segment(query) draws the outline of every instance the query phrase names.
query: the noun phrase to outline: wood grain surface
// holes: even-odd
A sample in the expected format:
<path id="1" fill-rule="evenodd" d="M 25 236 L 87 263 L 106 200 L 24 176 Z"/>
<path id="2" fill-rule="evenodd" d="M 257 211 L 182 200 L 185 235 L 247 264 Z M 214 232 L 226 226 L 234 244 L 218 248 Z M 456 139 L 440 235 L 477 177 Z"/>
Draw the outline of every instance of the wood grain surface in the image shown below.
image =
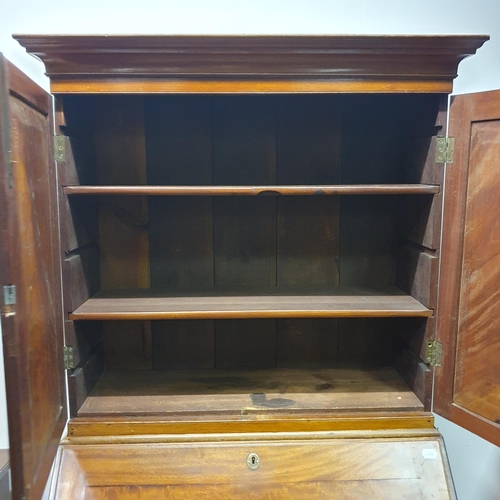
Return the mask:
<path id="1" fill-rule="evenodd" d="M 499 446 L 500 444 L 500 426 L 498 409 L 500 374 L 497 358 L 499 352 L 497 312 L 499 297 L 498 279 L 500 262 L 498 240 L 500 234 L 498 224 L 498 162 L 500 134 L 500 91 L 493 91 L 459 96 L 452 101 L 449 132 L 456 140 L 455 160 L 453 166 L 447 167 L 442 251 L 447 257 L 442 263 L 440 273 L 440 291 L 437 314 L 437 327 L 438 339 L 443 346 L 442 364 L 435 369 L 434 407 L 436 412 Z"/>
<path id="2" fill-rule="evenodd" d="M 85 36 L 15 35 L 16 39 L 31 53 L 35 54 L 44 61 L 54 92 L 145 92 L 197 92 L 267 92 L 449 92 L 460 60 L 473 53 L 487 40 L 487 36 L 212 36 Z"/>
<path id="3" fill-rule="evenodd" d="M 209 441 L 211 434 L 237 434 L 250 439 L 249 433 L 253 434 L 255 440 L 262 439 L 263 433 L 274 433 L 274 437 L 279 440 L 279 433 L 286 432 L 302 433 L 304 440 L 308 434 L 312 440 L 315 433 L 334 431 L 341 437 L 349 432 L 370 434 L 376 431 L 386 432 L 401 431 L 413 433 L 422 432 L 437 435 L 432 414 L 420 410 L 412 411 L 389 410 L 376 412 L 325 411 L 295 412 L 286 414 L 250 412 L 245 414 L 226 414 L 170 415 L 168 420 L 153 416 L 130 417 L 109 415 L 101 417 L 94 416 L 73 418 L 68 424 L 68 434 L 63 442 L 72 444 L 104 442 L 108 439 L 122 439 L 125 443 L 129 437 L 137 442 L 140 438 L 145 442 L 158 442 L 158 438 L 164 440 L 187 439 L 186 434 L 192 434 L 192 440 L 203 440 L 203 434 Z M 272 438 L 269 434 L 266 439 Z"/>
<path id="4" fill-rule="evenodd" d="M 395 195 L 406 194 L 435 194 L 439 192 L 439 186 L 428 184 L 381 184 L 377 185 L 293 185 L 289 186 L 277 185 L 243 186 L 239 185 L 203 186 L 78 186 L 65 186 L 62 191 L 67 195 L 137 195 L 160 196 L 242 196 L 285 195 L 296 196 L 348 195 L 391 194 Z"/>
<path id="5" fill-rule="evenodd" d="M 153 445 L 111 445 L 63 446 L 58 475 L 58 487 L 56 498 L 89 499 L 109 500 L 113 499 L 142 500 L 157 498 L 188 499 L 195 498 L 237 499 L 250 498 L 297 499 L 320 498 L 356 499 L 365 498 L 404 499 L 452 499 L 442 443 L 436 438 L 412 438 L 388 440 L 378 438 L 369 440 L 321 440 L 301 442 L 286 440 L 279 442 L 256 442 Z M 260 459 L 260 467 L 254 471 L 248 469 L 246 462 L 249 453 L 257 453 Z"/>
<path id="6" fill-rule="evenodd" d="M 0 282 L 2 286 L 15 285 L 15 303 L 2 305 L 1 316 L 8 415 L 13 498 L 36 500 L 42 495 L 66 421 L 67 411 L 62 349 L 63 339 L 63 323 L 61 301 L 60 247 L 57 220 L 57 187 L 52 138 L 53 134 L 52 102 L 50 96 L 0 55 L 0 212 Z"/>
<path id="7" fill-rule="evenodd" d="M 209 414 L 250 412 L 279 413 L 301 410 L 383 410 L 409 410 L 422 409 L 421 403 L 393 369 L 363 370 L 347 369 L 295 370 L 287 369 L 236 371 L 220 370 L 198 371 L 121 371 L 105 373 L 80 409 L 79 416 L 104 415 L 190 414 L 205 413 Z"/>
<path id="8" fill-rule="evenodd" d="M 462 273 L 461 296 L 458 324 L 457 362 L 455 375 L 454 402 L 459 405 L 493 422 L 500 424 L 500 367 L 498 361 L 500 357 L 500 316 L 498 312 L 500 296 L 500 176 L 497 162 L 500 157 L 500 119 L 472 124 L 467 197 L 467 209 L 465 219 L 465 235 Z"/>
<path id="9" fill-rule="evenodd" d="M 70 320 L 153 319 L 204 319 L 215 318 L 224 319 L 278 317 L 283 318 L 332 317 L 429 317 L 433 313 L 413 298 L 395 287 L 380 290 L 357 287 L 338 287 L 323 291 L 310 289 L 298 291 L 291 289 L 285 291 L 263 290 L 257 294 L 251 291 L 247 292 L 225 293 L 221 291 L 205 293 L 175 294 L 142 289 L 125 291 L 121 290 L 100 292 L 70 314 Z"/>

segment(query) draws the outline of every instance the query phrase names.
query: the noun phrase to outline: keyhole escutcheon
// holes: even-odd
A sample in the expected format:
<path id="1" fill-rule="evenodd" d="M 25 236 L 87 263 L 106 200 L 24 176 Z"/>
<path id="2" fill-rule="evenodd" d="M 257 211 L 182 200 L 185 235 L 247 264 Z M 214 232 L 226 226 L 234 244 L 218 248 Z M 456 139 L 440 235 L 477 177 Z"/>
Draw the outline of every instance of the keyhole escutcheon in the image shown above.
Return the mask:
<path id="1" fill-rule="evenodd" d="M 260 464 L 260 460 L 259 456 L 255 453 L 250 453 L 247 458 L 247 465 L 250 470 L 255 470 L 259 468 Z"/>

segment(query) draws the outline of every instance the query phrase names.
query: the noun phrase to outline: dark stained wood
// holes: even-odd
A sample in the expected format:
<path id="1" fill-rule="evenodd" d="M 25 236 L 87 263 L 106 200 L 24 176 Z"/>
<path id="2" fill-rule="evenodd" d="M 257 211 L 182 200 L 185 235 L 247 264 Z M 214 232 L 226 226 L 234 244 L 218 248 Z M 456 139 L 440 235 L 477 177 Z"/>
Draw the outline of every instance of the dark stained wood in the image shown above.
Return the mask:
<path id="1" fill-rule="evenodd" d="M 101 289 L 148 288 L 150 284 L 148 224 L 148 206 L 146 197 L 109 197 L 99 203 L 99 237 L 100 283 Z M 94 136 L 97 171 L 97 183 L 106 185 L 110 184 L 135 185 L 146 184 L 146 153 L 143 114 L 144 110 L 142 97 L 131 99 L 121 95 L 99 101 L 94 113 Z M 151 336 L 150 325 L 139 322 L 132 322 L 126 325 L 106 322 L 102 325 L 103 345 L 109 366 L 151 367 L 151 354 L 146 347 Z"/>
<path id="2" fill-rule="evenodd" d="M 277 354 L 276 323 L 276 319 L 249 319 L 247 320 L 219 320 L 215 322 L 215 368 L 220 369 L 232 369 L 271 368 L 276 367 Z"/>
<path id="3" fill-rule="evenodd" d="M 402 197 L 399 200 L 397 224 L 397 233 L 400 238 L 421 246 L 431 250 L 437 250 L 440 244 L 442 204 L 443 198 L 441 193 L 434 196 Z"/>
<path id="4" fill-rule="evenodd" d="M 214 221 L 214 287 L 264 288 L 276 285 L 276 200 L 273 196 L 260 199 L 250 198 L 239 199 L 227 198 L 217 198 L 213 199 Z M 248 96 L 243 97 L 233 96 L 229 98 L 213 98 L 213 181 L 216 185 L 225 182 L 242 185 L 276 183 L 276 100 L 270 97 Z M 238 169 L 233 166 L 239 164 Z"/>
<path id="5" fill-rule="evenodd" d="M 443 199 L 441 186 L 443 185 L 444 175 L 444 163 L 436 163 L 436 142 L 437 136 L 446 137 L 446 128 L 448 105 L 447 98 L 443 96 L 436 96 L 437 101 L 414 101 L 418 108 L 409 110 L 413 118 L 408 140 L 402 160 L 406 165 L 404 181 L 415 183 L 428 183 L 440 187 L 438 194 L 432 197 L 400 197 L 398 236 L 433 250 L 438 249 L 440 244 L 442 207 Z"/>
<path id="6" fill-rule="evenodd" d="M 214 281 L 213 254 L 213 233 L 212 200 L 208 198 L 198 198 L 194 200 L 186 197 L 149 199 L 149 234 L 151 277 L 151 287 L 166 287 L 173 290 L 184 290 L 205 288 L 213 286 Z"/>
<path id="7" fill-rule="evenodd" d="M 435 331 L 436 320 L 435 316 L 428 318 L 410 318 L 396 319 L 394 329 L 397 334 L 394 338 L 394 358 L 393 365 L 404 380 L 424 404 L 425 410 L 430 410 L 432 405 L 432 396 L 433 372 L 432 367 L 426 364 L 426 350 L 428 342 L 435 340 L 436 330 Z"/>
<path id="8" fill-rule="evenodd" d="M 382 369 L 370 371 L 351 369 L 334 369 L 302 370 L 268 369 L 270 370 L 144 371 L 140 372 L 122 371 L 104 373 L 92 392 L 80 409 L 79 416 L 108 415 L 188 414 L 192 415 L 203 414 L 278 413 L 298 411 L 339 410 L 411 410 L 422 409 L 421 403 L 393 369 Z"/>
<path id="9" fill-rule="evenodd" d="M 500 145 L 500 92 L 494 91 L 456 97 L 451 104 L 450 134 L 456 138 L 455 162 L 448 168 L 445 195 L 446 202 L 443 225 L 443 242 L 442 253 L 447 256 L 441 267 L 437 333 L 443 347 L 442 365 L 436 368 L 436 378 L 434 407 L 436 412 L 490 441 L 500 446 L 500 428 L 498 409 L 500 381 L 498 363 L 499 344 L 498 339 L 498 301 L 499 297 L 498 276 L 499 271 L 498 222 L 499 216 L 497 195 L 499 178 L 497 164 Z"/>
<path id="10" fill-rule="evenodd" d="M 64 139 L 64 156 L 62 160 L 57 162 L 57 172 L 60 185 L 93 183 L 97 182 L 95 155 L 95 146 L 93 142 L 93 124 L 90 116 L 94 106 L 83 97 L 83 106 L 78 105 L 82 99 L 76 98 L 76 102 L 66 101 L 67 109 L 63 109 L 63 99 L 56 100 L 55 106 L 56 134 Z M 85 245 L 96 244 L 99 236 L 98 215 L 98 198 L 94 197 L 85 200 L 65 197 L 60 186 L 59 191 L 59 208 L 61 243 L 61 250 L 66 253 L 71 252 Z M 70 284 L 64 283 L 65 288 Z M 72 133 L 72 136 L 64 135 Z"/>
<path id="11" fill-rule="evenodd" d="M 335 367 L 338 363 L 338 323 L 336 319 L 283 319 L 277 320 L 277 341 L 276 363 L 278 367 L 285 368 Z"/>
<path id="12" fill-rule="evenodd" d="M 404 170 L 400 167 L 405 145 L 402 137 L 408 127 L 406 112 L 411 105 L 407 96 L 371 96 L 346 96 L 343 103 L 342 182 L 346 184 L 397 183 L 404 179 Z M 340 231 L 340 284 L 350 286 L 354 285 L 367 286 L 385 286 L 391 284 L 392 266 L 393 240 L 397 200 L 392 197 L 377 197 L 362 196 L 358 197 L 342 197 L 340 208 L 342 220 Z"/>
<path id="13" fill-rule="evenodd" d="M 432 309 L 436 309 L 438 274 L 438 263 L 441 232 L 441 224 L 443 197 L 442 189 L 444 178 L 444 163 L 436 163 L 436 138 L 446 136 L 446 128 L 448 103 L 446 96 L 437 96 L 431 106 L 431 101 L 413 101 L 416 108 L 410 111 L 412 117 L 408 140 L 402 160 L 407 164 L 404 178 L 406 182 L 427 182 L 441 186 L 439 193 L 433 196 L 411 197 L 399 197 L 397 206 L 398 214 L 396 226 L 397 249 L 396 272 L 396 283 L 404 289 L 428 304 Z M 432 403 L 433 370 L 426 364 L 426 347 L 429 341 L 435 340 L 435 317 L 423 319 L 411 319 L 395 320 L 399 323 L 394 329 L 397 333 L 394 339 L 394 366 L 408 385 L 424 404 L 425 409 L 431 409 Z"/>
<path id="14" fill-rule="evenodd" d="M 124 198 L 120 197 L 107 198 L 100 206 L 99 221 L 99 237 L 101 274 L 101 285 L 103 289 L 132 287 L 145 288 L 149 287 L 149 252 L 147 232 L 146 228 L 148 221 L 147 199 L 143 197 Z M 146 184 L 146 156 L 142 98 L 129 99 L 122 95 L 101 101 L 96 111 L 95 122 L 95 142 L 98 182 L 102 184 Z"/>
<path id="15" fill-rule="evenodd" d="M 69 198 L 64 195 L 60 197 L 60 219 L 61 245 L 63 252 L 69 253 L 88 245 L 93 245 L 97 244 L 99 232 L 98 225 L 98 215 L 99 201 L 96 197 L 84 198 Z"/>
<path id="16" fill-rule="evenodd" d="M 212 97 L 212 158 L 213 166 L 212 183 L 217 184 L 229 183 L 237 185 L 276 184 L 277 103 L 275 97 L 265 96 Z M 253 198 L 229 198 L 213 198 L 214 244 L 214 288 L 256 289 L 276 286 L 276 197 Z M 276 366 L 276 323 L 274 319 L 263 320 L 215 322 L 215 368 L 270 368 Z"/>
<path id="17" fill-rule="evenodd" d="M 72 370 L 68 378 L 68 389 L 70 409 L 73 416 L 77 415 L 79 410 L 103 373 L 104 367 L 104 354 L 102 344 L 98 343 L 90 352 L 86 358 L 79 365 L 75 370 Z"/>
<path id="18" fill-rule="evenodd" d="M 146 370 L 152 368 L 151 344 L 151 327 L 149 321 L 128 321 L 124 322 L 109 322 L 103 323 L 101 327 L 103 332 L 102 339 L 103 346 L 105 353 L 105 361 L 106 369 L 117 369 Z M 75 322 L 80 324 L 85 322 Z M 96 322 L 88 322 L 93 324 Z"/>
<path id="19" fill-rule="evenodd" d="M 487 40 L 486 36 L 218 36 L 84 36 L 15 35 L 16 39 L 30 52 L 42 58 L 51 79 L 53 92 L 193 92 L 305 92 L 309 91 L 390 92 L 449 92 L 460 60 L 473 53 Z"/>
<path id="20" fill-rule="evenodd" d="M 298 99 L 284 95 L 279 101 L 278 181 L 285 184 L 306 183 L 339 183 L 341 174 L 342 143 L 341 122 L 341 100 L 332 96 L 302 96 Z M 339 199 L 308 198 L 278 199 L 277 285 L 308 286 L 338 285 L 339 234 Z"/>
<path id="21" fill-rule="evenodd" d="M 402 289 L 428 308 L 435 309 L 437 297 L 438 271 L 438 257 L 432 253 L 421 248 L 410 244 L 405 244 L 399 249 L 397 261 L 396 284 Z"/>
<path id="22" fill-rule="evenodd" d="M 90 298 L 98 291 L 100 282 L 99 271 L 99 248 L 93 245 L 81 248 L 75 253 L 71 254 L 64 258 L 62 264 L 62 268 L 64 288 L 64 306 L 65 312 L 72 312 Z"/>
<path id="23" fill-rule="evenodd" d="M 404 171 L 404 178 L 406 182 L 415 183 L 442 184 L 444 163 L 436 163 L 436 137 L 445 137 L 448 112 L 448 96 L 436 95 L 432 97 L 422 95 L 410 100 L 405 112 L 412 116 L 412 121 L 405 126 L 408 130 L 407 137 L 404 138 L 405 146 L 401 159 L 407 167 Z"/>
<path id="24" fill-rule="evenodd" d="M 16 305 L 2 307 L 2 327 L 8 414 L 13 498 L 39 499 L 44 489 L 67 417 L 62 348 L 63 336 L 61 298 L 60 252 L 57 225 L 57 190 L 52 145 L 52 98 L 12 65 L 0 56 L 0 213 L 0 285 L 16 285 Z"/>
<path id="25" fill-rule="evenodd" d="M 394 341 L 394 336 L 397 331 L 396 322 L 398 318 L 383 318 L 357 317 L 355 318 L 343 318 L 339 319 L 338 352 L 338 362 L 340 366 L 370 367 L 385 366 L 393 365 L 395 348 Z"/>
<path id="26" fill-rule="evenodd" d="M 151 286 L 167 288 L 172 291 L 186 291 L 214 287 L 214 260 L 212 200 L 208 198 L 193 199 L 180 197 L 149 199 L 149 227 Z M 147 165 L 147 180 L 149 185 L 199 185 L 210 184 L 212 179 L 212 150 L 211 137 L 212 107 L 209 99 L 201 97 L 180 97 L 162 96 L 145 99 L 145 121 Z M 152 322 L 153 369 L 171 369 L 188 368 L 208 368 L 214 366 L 214 326 L 212 321 L 198 321 L 189 326 L 179 322 L 168 324 L 161 322 Z M 189 341 L 185 333 L 189 333 Z"/>
<path id="27" fill-rule="evenodd" d="M 277 179 L 280 184 L 316 183 L 327 184 L 339 184 L 341 179 L 342 139 L 342 100 L 337 96 L 281 96 L 279 100 L 277 156 L 278 160 Z M 277 199 L 277 285 L 294 287 L 337 286 L 339 282 L 339 229 L 340 219 L 338 198 L 317 198 L 295 197 Z M 337 322 L 290 320 L 277 322 L 277 366 L 336 366 Z"/>
<path id="28" fill-rule="evenodd" d="M 97 184 L 96 155 L 94 138 L 95 126 L 95 113 L 100 103 L 92 96 L 73 96 L 66 98 L 60 96 L 55 101 L 56 133 L 64 138 L 64 161 L 58 161 L 57 167 L 60 186 L 74 185 Z"/>
<path id="29" fill-rule="evenodd" d="M 275 197 L 253 198 L 213 198 L 214 244 L 214 282 L 216 287 L 252 288 L 261 287 L 271 287 L 276 285 L 276 238 L 276 201 Z"/>
<path id="30" fill-rule="evenodd" d="M 81 322 L 65 321 L 65 337 L 66 345 L 73 347 L 73 356 L 75 365 L 79 365 L 81 361 L 85 360 L 93 349 L 102 341 L 102 326 L 100 322 Z"/>
<path id="31" fill-rule="evenodd" d="M 217 292 L 207 293 L 171 294 L 149 290 L 119 290 L 111 292 L 100 292 L 69 315 L 71 320 L 150 319 L 216 319 L 257 318 L 273 317 L 278 318 L 335 317 L 424 317 L 432 316 L 432 312 L 410 296 L 395 287 L 380 290 L 356 287 L 337 287 L 325 292 L 313 289 L 280 291 L 259 290 L 258 295 L 251 291 L 234 293 Z"/>
<path id="32" fill-rule="evenodd" d="M 402 344 L 397 348 L 395 357 L 394 366 L 403 379 L 422 403 L 425 409 L 430 409 L 432 401 L 431 402 L 432 393 L 430 389 L 432 386 L 432 371 L 415 352 L 406 345 Z"/>
<path id="33" fill-rule="evenodd" d="M 215 368 L 215 342 L 213 321 L 209 320 L 175 321 L 156 321 L 152 322 L 153 329 L 152 342 L 153 369 L 160 370 L 200 369 Z"/>
<path id="34" fill-rule="evenodd" d="M 161 196 L 169 195 L 202 196 L 228 196 L 287 195 L 296 196 L 348 195 L 391 194 L 395 195 L 406 194 L 437 194 L 440 186 L 429 184 L 387 184 L 385 185 L 295 185 L 291 186 L 275 185 L 245 186 L 240 185 L 202 186 L 65 186 L 62 191 L 67 195 L 138 195 Z"/>

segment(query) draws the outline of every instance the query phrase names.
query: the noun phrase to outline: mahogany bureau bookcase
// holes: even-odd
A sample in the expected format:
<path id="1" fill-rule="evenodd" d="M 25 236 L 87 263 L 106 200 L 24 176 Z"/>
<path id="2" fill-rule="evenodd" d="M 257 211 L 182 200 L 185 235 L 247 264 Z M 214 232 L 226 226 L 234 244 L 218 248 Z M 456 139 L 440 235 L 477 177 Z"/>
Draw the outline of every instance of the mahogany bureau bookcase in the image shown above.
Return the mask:
<path id="1" fill-rule="evenodd" d="M 45 63 L 54 99 L 3 58 L 0 62 L 1 269 L 2 313 L 14 498 L 38 500 L 53 467 L 52 498 L 77 500 L 230 498 L 235 499 L 444 499 L 455 498 L 445 451 L 430 409 L 500 445 L 500 222 L 500 92 L 458 96 L 448 111 L 448 96 L 461 59 L 476 52 L 488 36 L 83 36 L 19 35 L 14 38 Z M 60 441 L 69 416 L 68 433 Z"/>

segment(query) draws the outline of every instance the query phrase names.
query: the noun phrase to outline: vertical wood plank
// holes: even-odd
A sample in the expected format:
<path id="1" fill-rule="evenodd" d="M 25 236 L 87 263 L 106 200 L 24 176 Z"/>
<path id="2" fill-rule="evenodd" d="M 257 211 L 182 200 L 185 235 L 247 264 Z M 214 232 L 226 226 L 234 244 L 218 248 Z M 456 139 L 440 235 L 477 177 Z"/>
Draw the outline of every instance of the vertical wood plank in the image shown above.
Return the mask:
<path id="1" fill-rule="evenodd" d="M 174 320 L 172 321 L 158 321 L 152 322 L 153 328 L 152 344 L 153 362 L 153 369 L 159 369 L 177 370 L 214 368 L 214 334 L 213 321 L 201 320 L 190 320 L 180 321 Z"/>
<path id="2" fill-rule="evenodd" d="M 276 366 L 276 321 L 271 319 L 249 319 L 245 320 L 219 320 L 215 322 L 216 332 L 215 366 L 220 369 L 241 369 L 264 368 L 272 368 Z"/>
<path id="3" fill-rule="evenodd" d="M 277 323 L 277 366 L 281 368 L 302 368 L 331 367 L 337 365 L 338 337 L 337 339 L 338 320 L 332 319 L 279 319 Z"/>
<path id="4" fill-rule="evenodd" d="M 276 285 L 276 197 L 256 197 L 220 198 L 214 199 L 214 275 L 216 287 L 242 289 L 271 287 Z M 253 96 L 226 96 L 213 98 L 213 184 L 245 185 L 258 184 L 264 185 L 276 183 L 276 101 L 275 97 Z M 273 319 L 253 321 L 218 321 L 215 326 L 216 338 L 216 368 L 233 368 L 242 367 L 267 368 L 276 366 L 276 323 Z"/>
<path id="5" fill-rule="evenodd" d="M 145 98 L 145 118 L 147 162 L 147 180 L 150 185 L 209 185 L 212 180 L 212 106 L 210 97 L 196 96 L 156 96 Z M 212 198 L 149 197 L 149 217 L 151 284 L 152 288 L 163 288 L 182 291 L 196 290 L 214 287 Z M 166 322 L 154 321 L 152 325 L 152 356 L 154 369 L 208 368 L 214 367 L 214 332 L 213 321 L 198 321 L 186 323 L 180 321 Z"/>
<path id="6" fill-rule="evenodd" d="M 288 96 L 279 98 L 278 184 L 340 184 L 342 153 L 342 104 L 339 96 Z M 335 286 L 339 284 L 339 197 L 284 197 L 278 199 L 277 285 L 302 287 Z M 305 322 L 301 320 L 278 321 L 278 366 L 291 366 L 336 364 L 337 320 Z"/>
<path id="7" fill-rule="evenodd" d="M 408 118 L 404 116 L 408 108 L 407 96 L 362 95 L 364 96 L 345 96 L 344 116 L 342 182 L 348 184 L 401 182 L 404 174 L 400 159 L 403 157 Z M 393 284 L 394 231 L 397 201 L 392 197 L 378 197 L 361 196 L 357 197 L 341 197 L 340 285 L 347 286 L 385 287 Z M 340 320 L 339 325 L 339 359 L 348 364 L 372 362 L 377 365 L 383 360 L 370 359 L 372 353 L 383 351 L 381 346 L 377 348 L 378 332 L 382 333 L 381 340 L 386 341 L 387 335 L 379 330 L 381 324 L 372 320 Z"/>
<path id="8" fill-rule="evenodd" d="M 101 283 L 101 289 L 149 288 L 149 267 L 148 209 L 146 197 L 107 197 L 101 203 L 99 215 L 99 232 Z M 103 98 L 96 108 L 95 127 L 95 140 L 98 184 L 140 185 L 146 183 L 146 165 L 143 108 L 143 98 L 138 96 L 114 96 Z M 110 360 L 116 359 L 113 353 L 118 351 L 124 355 L 124 359 L 135 359 L 138 346 L 146 344 L 145 337 L 149 336 L 150 325 L 134 322 L 124 329 L 121 323 L 103 322 L 103 343 Z M 142 357 L 146 354 L 143 350 Z"/>
<path id="9" fill-rule="evenodd" d="M 382 366 L 393 366 L 395 353 L 394 340 L 394 334 L 396 322 L 395 318 L 352 318 L 352 319 L 339 319 L 339 339 L 338 348 L 339 364 L 342 366 L 371 367 Z"/>

